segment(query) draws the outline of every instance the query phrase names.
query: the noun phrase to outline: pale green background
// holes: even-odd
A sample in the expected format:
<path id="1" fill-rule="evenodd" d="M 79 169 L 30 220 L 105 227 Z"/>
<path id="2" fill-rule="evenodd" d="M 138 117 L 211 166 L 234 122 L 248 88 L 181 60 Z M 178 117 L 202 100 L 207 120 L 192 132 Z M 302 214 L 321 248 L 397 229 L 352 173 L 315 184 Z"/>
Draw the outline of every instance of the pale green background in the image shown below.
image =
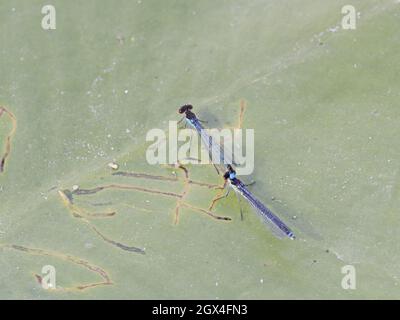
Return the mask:
<path id="1" fill-rule="evenodd" d="M 0 4 L 0 104 L 7 106 L 18 118 L 18 127 L 5 173 L 0 176 L 0 243 L 16 244 L 71 254 L 87 260 L 107 270 L 115 284 L 78 293 L 45 292 L 31 275 L 39 272 L 44 264 L 53 264 L 57 271 L 57 286 L 68 286 L 99 280 L 94 273 L 56 259 L 32 256 L 16 251 L 0 250 L 0 299 L 180 298 L 235 299 L 329 298 L 342 299 L 367 298 L 399 298 L 399 213 L 400 195 L 399 172 L 400 148 L 398 144 L 400 113 L 399 106 L 400 4 L 393 0 L 332 1 L 320 0 L 213 0 L 71 1 L 3 0 Z M 136 192 L 106 191 L 80 201 L 114 202 L 118 213 L 115 218 L 93 222 L 105 234 L 118 242 L 147 248 L 144 256 L 122 251 L 104 242 L 77 219 L 73 218 L 61 202 L 56 191 L 49 188 L 92 187 L 110 180 L 181 192 L 179 185 L 109 177 L 108 162 L 116 158 L 122 169 L 168 175 L 172 170 L 146 165 L 144 154 L 146 149 L 145 134 L 151 128 L 167 129 L 167 120 L 178 120 L 177 107 L 186 101 L 194 104 L 199 117 L 207 119 L 210 126 L 228 126 L 235 123 L 240 99 L 246 99 L 248 106 L 243 127 L 255 129 L 256 143 L 254 193 L 292 226 L 299 238 L 295 241 L 278 241 L 266 230 L 249 207 L 245 205 L 245 220 L 240 222 L 237 201 L 234 196 L 220 203 L 216 212 L 233 217 L 232 223 L 219 222 L 185 209 L 177 226 L 173 224 L 174 200 Z M 328 29 L 340 26 L 343 4 L 353 4 L 360 13 L 356 30 Z M 57 11 L 57 30 L 45 32 L 41 27 L 41 6 L 54 4 Z M 353 264 L 357 272 L 357 290 L 342 290 L 341 266 Z M 220 182 L 212 167 L 191 167 L 192 178 L 215 183 Z M 193 188 L 189 197 L 191 203 L 205 207 L 213 193 L 202 188 Z"/>

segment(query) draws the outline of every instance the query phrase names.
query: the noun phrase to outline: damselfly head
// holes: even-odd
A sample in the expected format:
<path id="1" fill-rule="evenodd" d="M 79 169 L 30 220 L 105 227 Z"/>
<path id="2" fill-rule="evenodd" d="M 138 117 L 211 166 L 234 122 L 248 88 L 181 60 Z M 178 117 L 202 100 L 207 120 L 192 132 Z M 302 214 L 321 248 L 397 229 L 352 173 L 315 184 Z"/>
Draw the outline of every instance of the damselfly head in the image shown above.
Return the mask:
<path id="1" fill-rule="evenodd" d="M 230 174 L 228 170 L 226 173 L 225 171 L 224 178 L 225 180 L 229 179 Z"/>
<path id="2" fill-rule="evenodd" d="M 181 106 L 178 111 L 181 114 L 185 113 L 189 110 L 193 109 L 193 106 L 189 104 L 187 104 L 182 106 Z"/>
<path id="3" fill-rule="evenodd" d="M 232 179 L 236 178 L 236 172 L 231 165 L 228 164 L 227 167 L 227 171 L 224 175 L 224 179 L 226 180 L 228 179 L 232 180 Z"/>

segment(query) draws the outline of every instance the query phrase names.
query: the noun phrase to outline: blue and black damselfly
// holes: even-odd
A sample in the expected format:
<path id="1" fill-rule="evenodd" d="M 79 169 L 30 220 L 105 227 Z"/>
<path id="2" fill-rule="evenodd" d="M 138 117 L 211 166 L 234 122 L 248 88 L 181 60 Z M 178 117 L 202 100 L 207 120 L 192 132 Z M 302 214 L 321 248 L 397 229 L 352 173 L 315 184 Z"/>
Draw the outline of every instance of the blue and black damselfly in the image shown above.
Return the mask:
<path id="1" fill-rule="evenodd" d="M 273 213 L 259 200 L 252 194 L 244 183 L 236 177 L 236 173 L 232 166 L 228 165 L 228 170 L 224 176 L 225 181 L 229 183 L 232 188 L 237 193 L 243 196 L 251 205 L 255 209 L 256 213 L 260 216 L 263 222 L 270 228 L 274 235 L 280 238 L 288 237 L 293 240 L 295 236 L 291 229 L 278 217 Z"/>
<path id="2" fill-rule="evenodd" d="M 245 198 L 255 210 L 265 224 L 270 228 L 274 235 L 280 238 L 288 237 L 293 240 L 295 236 L 291 229 L 278 217 L 274 214 L 259 200 L 252 194 L 244 183 L 236 177 L 236 172 L 232 166 L 234 164 L 229 155 L 223 153 L 223 149 L 219 144 L 214 142 L 210 135 L 207 134 L 200 121 L 192 111 L 193 107 L 192 105 L 184 105 L 179 109 L 179 113 L 184 114 L 187 122 L 190 125 L 198 132 L 203 142 L 209 153 L 211 161 L 216 159 L 219 160 L 219 165 L 223 164 L 226 171 L 224 175 L 225 182 L 229 184 L 236 193 L 239 194 Z M 228 192 L 224 197 L 226 197 L 229 193 L 229 189 Z M 214 202 L 218 200 L 223 197 L 214 200 Z"/>
<path id="3" fill-rule="evenodd" d="M 231 157 L 232 153 L 230 151 L 226 152 L 227 149 L 226 146 L 222 147 L 219 143 L 215 142 L 212 136 L 207 133 L 201 122 L 192 111 L 193 107 L 192 105 L 185 105 L 180 107 L 178 111 L 181 114 L 185 114 L 185 119 L 187 124 L 188 124 L 196 130 L 200 136 L 203 143 L 209 154 L 209 157 L 213 164 L 219 174 L 218 167 L 224 173 L 227 169 L 228 164 L 234 165 L 235 163 Z"/>

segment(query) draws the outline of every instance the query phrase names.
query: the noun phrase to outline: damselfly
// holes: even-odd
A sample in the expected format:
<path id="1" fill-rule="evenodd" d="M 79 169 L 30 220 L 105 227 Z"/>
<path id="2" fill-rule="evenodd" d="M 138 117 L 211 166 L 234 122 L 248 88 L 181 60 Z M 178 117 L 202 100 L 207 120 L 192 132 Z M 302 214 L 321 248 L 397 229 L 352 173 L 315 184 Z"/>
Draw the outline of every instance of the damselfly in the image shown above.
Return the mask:
<path id="1" fill-rule="evenodd" d="M 181 114 L 185 114 L 185 119 L 187 123 L 197 131 L 201 138 L 201 139 L 209 154 L 210 159 L 214 166 L 218 166 L 223 172 L 227 170 L 227 164 L 235 165 L 235 164 L 231 156 L 233 154 L 228 150 L 227 146 L 222 147 L 219 143 L 215 142 L 212 136 L 207 133 L 201 122 L 192 111 L 193 107 L 192 105 L 185 105 L 180 107 L 178 111 Z M 218 173 L 218 169 L 216 168 Z"/>
<path id="2" fill-rule="evenodd" d="M 234 190 L 236 192 L 244 197 L 251 205 L 255 210 L 265 224 L 270 228 L 274 235 L 280 238 L 288 237 L 293 240 L 295 237 L 294 233 L 291 230 L 283 221 L 274 214 L 260 201 L 251 193 L 243 182 L 236 177 L 236 173 L 232 166 L 230 165 L 227 166 L 228 170 L 224 176 L 225 181 L 230 183 L 230 185 Z M 227 196 L 229 192 L 229 189 L 226 195 Z"/>
<path id="3" fill-rule="evenodd" d="M 207 134 L 200 121 L 192 111 L 193 107 L 192 105 L 184 105 L 179 109 L 179 113 L 183 114 L 184 112 L 187 123 L 196 129 L 209 153 L 211 161 L 218 159 L 220 163 L 218 164 L 224 164 L 225 171 L 227 170 L 224 176 L 225 181 L 230 183 L 230 185 L 236 193 L 244 197 L 252 206 L 265 224 L 270 228 L 274 235 L 280 238 L 287 237 L 293 240 L 296 237 L 289 227 L 279 218 L 274 214 L 260 201 L 250 192 L 245 184 L 236 177 L 236 172 L 232 166 L 234 164 L 231 158 L 224 151 L 219 144 L 214 142 L 210 135 Z"/>

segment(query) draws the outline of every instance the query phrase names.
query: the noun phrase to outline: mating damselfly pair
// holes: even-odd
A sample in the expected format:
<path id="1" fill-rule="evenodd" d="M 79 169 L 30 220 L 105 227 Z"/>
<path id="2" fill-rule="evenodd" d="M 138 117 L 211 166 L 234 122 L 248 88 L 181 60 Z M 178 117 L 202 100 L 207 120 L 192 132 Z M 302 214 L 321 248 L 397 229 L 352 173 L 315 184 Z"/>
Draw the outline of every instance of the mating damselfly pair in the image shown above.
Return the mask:
<path id="1" fill-rule="evenodd" d="M 225 181 L 229 183 L 236 193 L 244 197 L 252 206 L 265 224 L 270 228 L 274 235 L 280 238 L 287 237 L 291 239 L 295 239 L 295 235 L 287 225 L 278 217 L 273 213 L 259 200 L 252 194 L 244 183 L 236 177 L 236 172 L 233 167 L 234 163 L 228 154 L 224 153 L 223 149 L 220 144 L 216 143 L 206 131 L 201 122 L 192 111 L 193 107 L 192 105 L 185 105 L 180 107 L 178 111 L 181 114 L 185 114 L 185 121 L 198 132 L 204 145 L 207 149 L 211 160 L 216 159 L 219 161 L 218 165 L 223 168 L 225 172 L 224 177 Z"/>

